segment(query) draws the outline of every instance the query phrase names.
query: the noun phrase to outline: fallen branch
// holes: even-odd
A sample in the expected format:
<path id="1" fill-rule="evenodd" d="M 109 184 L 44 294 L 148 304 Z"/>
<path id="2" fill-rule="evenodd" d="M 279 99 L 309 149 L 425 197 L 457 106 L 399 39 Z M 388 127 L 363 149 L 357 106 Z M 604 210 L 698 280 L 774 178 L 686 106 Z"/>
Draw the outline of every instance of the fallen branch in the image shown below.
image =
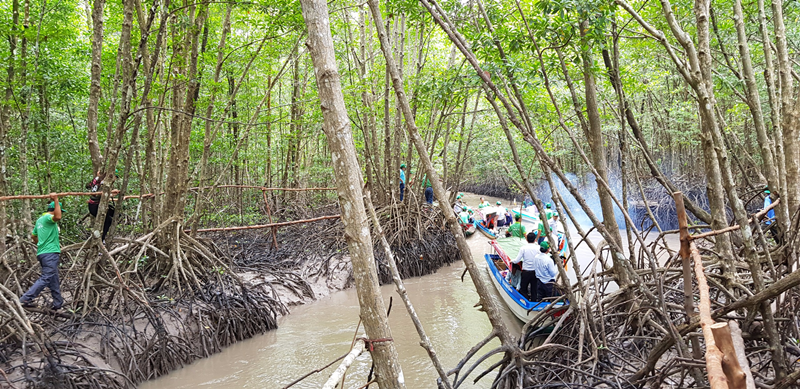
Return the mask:
<path id="1" fill-rule="evenodd" d="M 735 225 L 718 230 L 714 230 L 696 235 L 691 235 L 688 239 L 693 240 L 700 239 L 725 233 L 735 231 L 742 227 L 739 225 Z M 767 207 L 758 212 L 751 217 L 748 221 L 749 223 L 760 220 L 762 217 L 779 204 L 780 199 L 777 200 Z"/>
<path id="2" fill-rule="evenodd" d="M 351 350 L 323 386 L 322 389 L 334 389 L 337 385 L 346 371 L 359 355 L 364 351 L 365 345 L 364 340 L 359 338 L 356 342 Z"/>

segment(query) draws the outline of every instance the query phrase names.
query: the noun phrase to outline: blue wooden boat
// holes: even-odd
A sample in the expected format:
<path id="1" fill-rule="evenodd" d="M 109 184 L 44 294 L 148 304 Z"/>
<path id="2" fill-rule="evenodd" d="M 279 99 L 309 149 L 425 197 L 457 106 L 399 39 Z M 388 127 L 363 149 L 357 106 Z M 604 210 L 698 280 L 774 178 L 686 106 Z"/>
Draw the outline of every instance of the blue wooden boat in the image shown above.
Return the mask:
<path id="1" fill-rule="evenodd" d="M 486 220 L 481 220 L 480 222 L 476 223 L 476 226 L 479 231 L 484 234 L 487 238 L 492 239 L 497 239 L 497 235 L 494 233 L 484 225 L 485 221 Z"/>
<path id="2" fill-rule="evenodd" d="M 494 240 L 489 242 L 493 249 L 493 253 L 484 254 L 490 278 L 498 291 L 502 299 L 512 313 L 523 322 L 527 322 L 535 316 L 537 312 L 546 308 L 552 303 L 549 301 L 529 301 L 522 294 L 509 284 L 505 277 L 506 271 L 498 268 L 498 264 L 508 270 L 511 265 L 511 260 L 503 246 L 516 257 L 519 249 L 524 244 L 524 240 L 517 238 L 505 238 L 500 240 Z M 555 308 L 562 307 L 566 304 L 561 302 L 554 304 Z"/>

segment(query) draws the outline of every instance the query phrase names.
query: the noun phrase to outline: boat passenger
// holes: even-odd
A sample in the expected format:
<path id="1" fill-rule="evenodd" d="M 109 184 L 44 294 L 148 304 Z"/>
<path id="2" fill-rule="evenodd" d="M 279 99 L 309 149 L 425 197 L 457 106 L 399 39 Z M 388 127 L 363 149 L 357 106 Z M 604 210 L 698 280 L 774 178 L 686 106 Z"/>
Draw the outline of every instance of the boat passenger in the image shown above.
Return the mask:
<path id="1" fill-rule="evenodd" d="M 522 263 L 522 271 L 519 291 L 528 301 L 538 301 L 538 287 L 537 285 L 538 279 L 536 275 L 536 259 L 540 248 L 535 244 L 536 240 L 536 234 L 532 232 L 526 235 L 527 244 L 520 249 L 519 253 L 512 263 Z"/>
<path id="2" fill-rule="evenodd" d="M 545 206 L 546 210 L 545 211 L 546 219 L 548 220 L 552 218 L 552 215 L 556 213 L 556 212 L 552 210 L 552 206 L 551 203 L 547 202 Z"/>
<path id="3" fill-rule="evenodd" d="M 550 253 L 549 242 L 543 242 L 540 246 L 540 252 L 536 255 L 534 263 L 534 268 L 537 280 L 537 295 L 539 300 L 555 296 L 555 279 L 558 273 L 556 265 Z"/>
<path id="4" fill-rule="evenodd" d="M 480 209 L 487 207 L 491 206 L 490 205 L 485 199 L 484 197 L 480 197 L 480 201 L 479 206 Z"/>
<path id="5" fill-rule="evenodd" d="M 544 220 L 540 220 L 537 227 L 537 234 L 538 238 L 537 243 L 541 244 L 545 239 L 546 235 L 545 234 L 544 224 Z"/>
<path id="6" fill-rule="evenodd" d="M 534 203 L 531 198 L 530 195 L 526 194 L 523 201 L 523 207 L 525 207 L 526 208 L 531 206 L 535 204 Z"/>
<path id="7" fill-rule="evenodd" d="M 526 230 L 525 226 L 521 222 L 521 215 L 517 214 L 514 218 L 515 218 L 515 223 L 510 226 L 506 232 L 506 236 L 508 237 L 512 236 L 520 238 L 525 238 L 526 234 Z"/>
<path id="8" fill-rule="evenodd" d="M 464 206 L 461 200 L 461 195 L 459 195 L 456 197 L 456 201 L 454 205 L 453 204 L 453 209 L 456 214 L 457 215 L 461 213 L 464 209 Z"/>
<path id="9" fill-rule="evenodd" d="M 500 201 L 496 201 L 496 206 L 498 210 L 496 216 L 497 220 L 496 221 L 497 227 L 502 227 L 508 225 L 506 217 L 507 211 L 502 205 Z"/>
<path id="10" fill-rule="evenodd" d="M 506 276 L 506 281 L 515 289 L 519 290 L 521 281 L 522 267 L 522 263 L 512 263 L 511 268 L 508 272 Z"/>

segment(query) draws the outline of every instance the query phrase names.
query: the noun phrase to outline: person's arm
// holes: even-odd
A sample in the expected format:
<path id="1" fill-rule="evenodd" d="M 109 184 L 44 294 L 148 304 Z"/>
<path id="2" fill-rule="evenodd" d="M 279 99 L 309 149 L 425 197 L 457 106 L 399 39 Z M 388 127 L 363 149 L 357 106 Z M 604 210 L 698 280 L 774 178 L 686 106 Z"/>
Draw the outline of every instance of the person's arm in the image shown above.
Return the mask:
<path id="1" fill-rule="evenodd" d="M 522 260 L 523 256 L 524 248 L 520 250 L 517 256 L 512 262 L 513 263 L 520 263 Z"/>
<path id="2" fill-rule="evenodd" d="M 54 222 L 58 222 L 62 217 L 62 212 L 57 194 L 55 193 L 51 193 L 50 196 L 53 201 L 55 206 L 54 213 L 52 217 L 52 221 Z"/>
<path id="3" fill-rule="evenodd" d="M 38 245 L 38 236 L 34 234 L 32 234 L 31 237 L 33 242 Z"/>

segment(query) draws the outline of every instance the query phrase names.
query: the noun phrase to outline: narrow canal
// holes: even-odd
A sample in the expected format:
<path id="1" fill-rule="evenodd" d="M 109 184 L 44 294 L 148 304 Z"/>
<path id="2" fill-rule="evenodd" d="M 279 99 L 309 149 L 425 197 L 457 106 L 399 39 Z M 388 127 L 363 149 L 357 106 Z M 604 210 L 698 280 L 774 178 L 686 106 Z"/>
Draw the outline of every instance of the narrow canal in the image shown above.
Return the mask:
<path id="1" fill-rule="evenodd" d="M 220 389 L 247 388 L 279 389 L 305 374 L 322 367 L 349 351 L 359 319 L 358 299 L 354 289 L 338 292 L 309 304 L 293 308 L 290 315 L 280 318 L 278 329 L 227 348 L 220 353 L 194 363 L 163 377 L 140 384 L 139 389 L 216 388 Z M 464 266 L 461 261 L 430 275 L 404 281 L 416 310 L 446 369 L 454 368 L 468 350 L 490 333 L 491 327 L 485 314 L 474 307 L 479 299 L 468 273 L 461 282 Z M 419 344 L 419 338 L 403 305 L 395 293 L 394 285 L 386 285 L 381 288 L 386 302 L 393 296 L 394 302 L 389 319 L 408 388 L 435 388 L 436 374 L 425 351 Z M 358 387 L 364 384 L 370 368 L 370 355 L 364 352 L 349 370 L 345 387 Z M 477 233 L 468 239 L 475 260 L 481 268 L 485 268 L 484 254 L 489 248 L 486 238 Z M 326 380 L 337 364 L 296 384 L 292 388 L 319 388 Z M 583 244 L 578 251 L 582 269 L 590 264 L 594 255 Z M 511 330 L 518 334 L 523 325 L 508 311 L 504 309 L 504 317 Z M 463 386 L 467 388 L 489 388 L 494 375 L 490 374 L 478 383 Z M 478 196 L 468 194 L 466 203 L 471 206 L 478 205 Z M 498 358 L 492 358 L 483 362 L 482 367 L 489 367 Z M 483 348 L 487 351 L 499 345 L 497 340 Z M 571 265 L 569 270 L 571 281 L 575 281 L 574 271 Z M 493 288 L 493 297 L 503 307 Z M 482 271 L 482 275 L 489 283 L 487 274 Z M 498 199 L 487 197 L 493 204 Z"/>

